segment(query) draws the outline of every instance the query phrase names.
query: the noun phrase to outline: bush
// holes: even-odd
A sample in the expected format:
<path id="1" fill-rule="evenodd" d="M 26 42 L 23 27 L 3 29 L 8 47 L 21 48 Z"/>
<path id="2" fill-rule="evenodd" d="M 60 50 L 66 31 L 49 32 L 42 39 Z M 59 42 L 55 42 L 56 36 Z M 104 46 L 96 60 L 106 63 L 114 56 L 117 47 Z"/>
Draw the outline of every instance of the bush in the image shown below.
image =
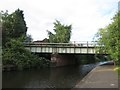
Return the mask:
<path id="1" fill-rule="evenodd" d="M 19 40 L 15 40 L 13 39 L 7 43 L 6 46 L 8 47 L 4 48 L 3 49 L 3 65 L 12 65 L 16 66 L 19 70 L 25 69 L 28 68 L 26 69 L 34 68 L 38 68 L 49 67 L 50 63 L 50 61 L 45 58 L 36 56 L 36 55 L 31 54 L 31 52 L 25 49 L 23 44 Z"/>

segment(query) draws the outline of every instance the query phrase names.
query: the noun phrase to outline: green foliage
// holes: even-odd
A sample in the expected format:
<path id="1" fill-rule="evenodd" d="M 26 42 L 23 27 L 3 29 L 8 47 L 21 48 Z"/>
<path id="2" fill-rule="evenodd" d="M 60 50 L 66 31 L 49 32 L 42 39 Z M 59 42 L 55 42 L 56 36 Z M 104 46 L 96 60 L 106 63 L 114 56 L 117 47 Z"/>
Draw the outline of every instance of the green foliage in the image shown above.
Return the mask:
<path id="1" fill-rule="evenodd" d="M 27 29 L 26 24 L 24 19 L 24 15 L 22 10 L 17 9 L 16 11 L 11 14 L 8 14 L 8 11 L 4 12 L 6 13 L 2 12 L 2 29 L 3 35 L 2 33 L 3 39 L 3 46 L 5 46 L 5 43 L 11 38 L 18 38 L 22 36 L 26 36 Z"/>
<path id="2" fill-rule="evenodd" d="M 35 68 L 48 67 L 50 63 L 50 61 L 42 57 L 39 57 L 33 54 L 31 54 L 31 52 L 25 49 L 23 44 L 25 44 L 22 42 L 30 42 L 32 41 L 32 37 L 30 35 L 26 35 L 27 29 L 25 21 L 23 16 L 23 11 L 18 9 L 19 10 L 17 10 L 11 14 L 8 14 L 7 10 L 4 14 L 4 12 L 2 12 L 2 18 L 1 22 L 2 21 L 3 41 L 3 46 L 2 59 L 3 65 L 12 65 L 16 67 L 20 70 L 28 68 L 30 69 L 31 68 Z"/>
<path id="3" fill-rule="evenodd" d="M 31 35 L 27 34 L 25 38 L 24 43 L 31 43 L 33 40 Z"/>
<path id="4" fill-rule="evenodd" d="M 23 44 L 24 43 L 20 42 L 20 40 L 11 39 L 8 43 L 7 41 L 7 48 L 3 49 L 3 65 L 8 65 L 8 64 L 16 66 L 17 68 L 21 70 L 21 69 L 30 68 L 35 68 L 48 67 L 50 63 L 50 61 L 42 57 L 34 56 L 36 55 L 31 54 L 31 52 L 25 49 Z"/>
<path id="5" fill-rule="evenodd" d="M 56 20 L 55 24 L 54 22 L 54 30 L 55 34 L 51 33 L 53 32 L 48 31 L 49 41 L 52 43 L 68 43 L 70 41 L 71 33 L 72 26 L 71 25 L 67 26 L 68 25 L 62 25 L 59 21 Z"/>
<path id="6" fill-rule="evenodd" d="M 110 24 L 104 28 L 99 29 L 98 34 L 97 32 L 96 36 L 98 39 L 98 41 L 101 46 L 104 46 L 104 48 L 102 47 L 101 50 L 107 51 L 107 53 L 111 55 L 111 56 L 115 61 L 116 63 L 120 62 L 120 49 L 119 51 L 120 47 L 120 27 L 119 29 L 120 21 L 120 15 L 119 17 L 120 12 L 119 12 L 113 17 L 112 21 L 113 20 L 111 24 Z"/>

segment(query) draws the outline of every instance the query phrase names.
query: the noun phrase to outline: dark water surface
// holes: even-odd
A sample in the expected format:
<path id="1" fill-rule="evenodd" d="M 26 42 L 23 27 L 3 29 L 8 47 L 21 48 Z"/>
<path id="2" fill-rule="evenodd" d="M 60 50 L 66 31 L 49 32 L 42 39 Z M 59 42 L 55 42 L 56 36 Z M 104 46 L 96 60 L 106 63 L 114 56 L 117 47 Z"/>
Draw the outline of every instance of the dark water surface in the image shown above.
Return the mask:
<path id="1" fill-rule="evenodd" d="M 88 64 L 90 65 L 76 66 L 61 67 L 55 68 L 51 68 L 35 70 L 27 71 L 20 71 L 4 72 L 2 73 L 3 77 L 2 75 L 2 87 L 5 88 L 71 88 L 75 86 L 91 69 L 95 67 L 95 65 L 93 64 Z"/>

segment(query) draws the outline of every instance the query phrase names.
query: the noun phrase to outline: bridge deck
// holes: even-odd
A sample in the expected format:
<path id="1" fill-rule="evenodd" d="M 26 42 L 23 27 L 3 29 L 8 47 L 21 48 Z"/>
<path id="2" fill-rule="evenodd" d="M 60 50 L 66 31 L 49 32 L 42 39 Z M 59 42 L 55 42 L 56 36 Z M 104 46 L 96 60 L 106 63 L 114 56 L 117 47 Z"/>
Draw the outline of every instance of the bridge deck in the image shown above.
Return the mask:
<path id="1" fill-rule="evenodd" d="M 76 54 L 81 53 L 88 54 L 86 53 L 91 54 L 95 54 L 95 45 L 86 43 L 82 44 L 84 43 L 77 44 L 63 43 L 58 44 L 60 43 L 42 43 L 40 44 L 29 44 L 25 45 L 26 49 L 30 50 L 31 52 L 38 53 L 76 53 Z"/>

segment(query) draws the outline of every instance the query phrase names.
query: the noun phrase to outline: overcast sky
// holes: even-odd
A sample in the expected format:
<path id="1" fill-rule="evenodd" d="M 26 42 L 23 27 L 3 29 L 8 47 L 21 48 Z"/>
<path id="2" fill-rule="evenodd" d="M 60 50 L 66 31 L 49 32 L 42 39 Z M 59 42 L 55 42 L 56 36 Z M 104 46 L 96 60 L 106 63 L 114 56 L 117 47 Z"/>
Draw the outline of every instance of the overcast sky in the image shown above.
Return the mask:
<path id="1" fill-rule="evenodd" d="M 68 25 L 72 24 L 72 32 L 71 41 L 90 41 L 93 39 L 94 35 L 98 30 L 99 28 L 103 28 L 104 27 L 110 23 L 113 16 L 114 16 L 118 9 L 118 1 L 120 0 L 0 0 L 0 10 L 8 10 L 10 14 L 12 12 L 13 12 L 18 8 L 24 11 L 24 15 L 25 19 L 28 29 L 27 33 L 31 35 L 32 35 L 33 39 L 36 40 L 41 40 L 49 36 L 47 34 L 47 30 L 54 32 L 53 31 L 53 26 L 54 28 L 53 22 L 55 22 L 55 20 L 59 20 L 62 24 Z"/>

